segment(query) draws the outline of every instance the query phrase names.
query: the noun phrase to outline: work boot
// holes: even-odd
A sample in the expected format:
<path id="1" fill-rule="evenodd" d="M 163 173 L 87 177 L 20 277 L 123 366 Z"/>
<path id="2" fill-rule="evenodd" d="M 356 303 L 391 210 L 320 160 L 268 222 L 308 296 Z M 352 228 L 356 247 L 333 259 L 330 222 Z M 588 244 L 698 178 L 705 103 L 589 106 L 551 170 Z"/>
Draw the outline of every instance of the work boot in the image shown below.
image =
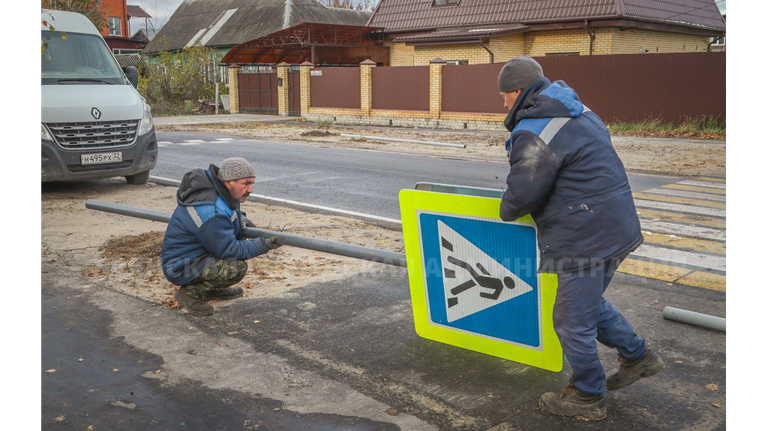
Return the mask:
<path id="1" fill-rule="evenodd" d="M 604 395 L 591 395 L 576 389 L 572 382 L 564 389 L 560 395 L 551 392 L 543 394 L 539 401 L 539 406 L 544 410 L 555 414 L 572 417 L 585 420 L 603 420 L 607 417 Z"/>
<path id="2" fill-rule="evenodd" d="M 197 316 L 203 316 L 212 315 L 214 312 L 214 307 L 209 304 L 205 304 L 202 299 L 194 298 L 187 294 L 188 289 L 181 287 L 174 294 L 175 299 L 191 314 Z"/>
<path id="3" fill-rule="evenodd" d="M 219 299 L 222 300 L 229 300 L 241 297 L 243 296 L 243 292 L 242 288 L 237 287 L 233 288 L 229 288 L 215 289 L 210 291 L 203 296 L 203 300 L 207 301 Z"/>
<path id="4" fill-rule="evenodd" d="M 644 377 L 649 377 L 658 373 L 663 370 L 666 366 L 660 357 L 650 348 L 646 348 L 645 355 L 640 359 L 633 361 L 628 360 L 619 354 L 620 366 L 619 371 L 609 377 L 606 382 L 606 390 L 611 391 L 623 388 L 631 384 Z"/>

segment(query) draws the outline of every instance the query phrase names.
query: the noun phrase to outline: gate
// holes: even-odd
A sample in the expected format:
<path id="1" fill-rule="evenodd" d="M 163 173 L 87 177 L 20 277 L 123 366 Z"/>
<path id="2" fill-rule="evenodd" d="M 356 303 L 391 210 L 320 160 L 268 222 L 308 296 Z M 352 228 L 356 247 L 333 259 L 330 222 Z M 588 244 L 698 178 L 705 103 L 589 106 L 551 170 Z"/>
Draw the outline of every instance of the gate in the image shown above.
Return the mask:
<path id="1" fill-rule="evenodd" d="M 278 86 L 276 70 L 271 66 L 243 66 L 238 73 L 239 112 L 244 113 L 275 115 L 279 115 L 278 98 Z"/>

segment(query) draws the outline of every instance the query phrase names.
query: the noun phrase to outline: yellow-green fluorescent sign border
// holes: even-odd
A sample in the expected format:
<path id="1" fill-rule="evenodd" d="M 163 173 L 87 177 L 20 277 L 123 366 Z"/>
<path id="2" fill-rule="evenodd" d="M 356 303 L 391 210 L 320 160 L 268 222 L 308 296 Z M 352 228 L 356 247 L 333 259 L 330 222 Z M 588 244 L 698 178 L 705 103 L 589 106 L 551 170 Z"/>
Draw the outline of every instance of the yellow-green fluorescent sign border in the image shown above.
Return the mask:
<path id="1" fill-rule="evenodd" d="M 553 308 L 557 291 L 557 274 L 537 274 L 538 254 L 535 238 L 535 224 L 529 215 L 509 224 L 498 219 L 500 199 L 402 189 L 399 196 L 415 328 L 418 335 L 424 338 L 556 372 L 562 370 L 562 350 L 552 323 Z"/>

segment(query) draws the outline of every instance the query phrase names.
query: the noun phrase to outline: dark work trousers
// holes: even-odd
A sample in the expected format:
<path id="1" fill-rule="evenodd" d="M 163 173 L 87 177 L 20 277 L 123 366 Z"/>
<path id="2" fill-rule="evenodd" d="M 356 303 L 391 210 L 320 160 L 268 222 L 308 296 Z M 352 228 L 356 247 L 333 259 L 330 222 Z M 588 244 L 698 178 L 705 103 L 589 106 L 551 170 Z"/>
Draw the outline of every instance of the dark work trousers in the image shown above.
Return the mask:
<path id="1" fill-rule="evenodd" d="M 614 259 L 604 265 L 564 274 L 558 274 L 558 289 L 553 313 L 554 327 L 573 372 L 573 383 L 577 389 L 590 394 L 599 395 L 605 392 L 606 376 L 598 355 L 596 340 L 609 347 L 618 349 L 621 355 L 630 360 L 639 359 L 645 354 L 646 341 L 637 336 L 629 322 L 605 299 L 603 295 L 622 259 Z"/>
<path id="2" fill-rule="evenodd" d="M 217 260 L 203 271 L 202 275 L 189 284 L 185 286 L 188 290 L 188 295 L 194 298 L 201 298 L 216 290 L 226 288 L 241 281 L 245 276 L 248 268 L 247 261 L 231 261 Z"/>

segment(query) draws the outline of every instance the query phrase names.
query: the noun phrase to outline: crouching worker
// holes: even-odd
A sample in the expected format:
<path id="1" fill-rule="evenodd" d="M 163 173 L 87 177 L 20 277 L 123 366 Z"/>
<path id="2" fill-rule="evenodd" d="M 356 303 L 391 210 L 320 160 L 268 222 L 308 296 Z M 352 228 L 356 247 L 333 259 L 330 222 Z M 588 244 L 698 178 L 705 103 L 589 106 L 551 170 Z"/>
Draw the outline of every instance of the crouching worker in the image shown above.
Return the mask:
<path id="1" fill-rule="evenodd" d="M 171 283 L 180 286 L 174 297 L 190 314 L 198 316 L 212 315 L 215 309 L 205 301 L 216 299 L 226 300 L 241 297 L 244 291 L 238 287 L 230 287 L 244 278 L 247 270 L 247 260 L 265 253 L 280 246 L 276 237 L 268 238 L 244 239 L 245 224 L 250 222 L 240 210 L 240 203 L 244 202 L 251 193 L 255 177 L 255 170 L 244 158 L 234 157 L 223 161 L 221 169 L 212 164 L 207 170 L 196 169 L 185 174 L 177 193 L 177 207 L 169 221 L 162 246 L 161 261 L 164 275 Z"/>

